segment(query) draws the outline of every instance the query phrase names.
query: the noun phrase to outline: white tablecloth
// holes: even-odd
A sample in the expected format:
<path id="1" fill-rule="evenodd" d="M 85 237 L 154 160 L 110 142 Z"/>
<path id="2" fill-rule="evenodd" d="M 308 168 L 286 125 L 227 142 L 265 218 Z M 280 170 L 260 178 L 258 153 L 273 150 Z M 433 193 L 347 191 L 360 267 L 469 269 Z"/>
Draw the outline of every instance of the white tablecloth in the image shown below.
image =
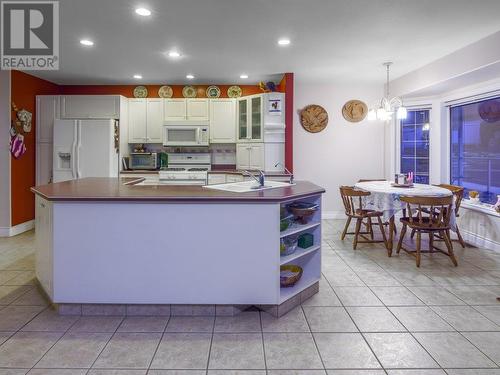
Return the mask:
<path id="1" fill-rule="evenodd" d="M 370 209 L 382 212 L 384 220 L 387 221 L 396 214 L 406 208 L 406 204 L 400 201 L 401 196 L 430 196 L 435 197 L 452 196 L 452 192 L 447 189 L 431 185 L 421 184 L 414 184 L 414 187 L 408 188 L 392 187 L 390 181 L 369 181 L 356 183 L 355 187 L 362 190 L 370 192 L 370 196 L 363 197 L 363 202 L 366 209 Z M 455 222 L 454 207 L 451 215 L 450 222 L 451 228 L 455 228 Z"/>

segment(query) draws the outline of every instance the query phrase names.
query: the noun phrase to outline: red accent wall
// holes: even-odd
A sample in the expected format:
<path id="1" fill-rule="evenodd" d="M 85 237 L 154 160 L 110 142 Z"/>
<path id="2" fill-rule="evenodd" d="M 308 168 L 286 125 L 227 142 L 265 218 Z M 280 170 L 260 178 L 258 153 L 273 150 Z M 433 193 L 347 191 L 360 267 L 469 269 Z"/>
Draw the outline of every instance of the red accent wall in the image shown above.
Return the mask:
<path id="1" fill-rule="evenodd" d="M 34 219 L 35 211 L 34 197 L 30 189 L 35 184 L 36 126 L 36 95 L 48 95 L 59 94 L 59 86 L 50 82 L 30 75 L 23 72 L 15 70 L 11 72 L 11 101 L 15 103 L 19 110 L 24 108 L 33 114 L 32 123 L 32 132 L 25 134 L 26 153 L 18 159 L 11 157 L 11 225 L 13 226 Z M 11 118 L 15 119 L 16 114 L 12 111 Z"/>
<path id="2" fill-rule="evenodd" d="M 133 97 L 133 90 L 137 85 L 65 85 L 61 87 L 61 93 L 71 95 L 122 95 L 126 97 Z M 255 85 L 238 85 L 241 87 L 243 96 L 262 93 L 262 91 Z M 148 91 L 148 97 L 158 97 L 158 90 L 163 85 L 144 85 Z M 173 98 L 183 98 L 182 90 L 185 85 L 170 85 L 173 90 Z M 206 97 L 206 90 L 209 85 L 194 85 L 197 90 L 197 97 Z M 227 98 L 227 89 L 232 85 L 217 85 L 221 91 L 221 98 Z"/>

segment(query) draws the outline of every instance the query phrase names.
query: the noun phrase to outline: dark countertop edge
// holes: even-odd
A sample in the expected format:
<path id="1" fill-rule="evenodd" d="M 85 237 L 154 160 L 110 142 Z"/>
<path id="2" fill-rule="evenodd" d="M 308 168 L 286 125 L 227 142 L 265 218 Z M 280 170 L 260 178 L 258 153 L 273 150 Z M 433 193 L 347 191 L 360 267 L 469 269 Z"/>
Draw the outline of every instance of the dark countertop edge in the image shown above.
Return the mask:
<path id="1" fill-rule="evenodd" d="M 49 197 L 33 188 L 29 189 L 35 194 L 40 196 L 45 199 L 52 202 L 106 202 L 110 203 L 115 202 L 127 202 L 150 203 L 244 203 L 253 203 L 257 202 L 262 203 L 279 203 L 302 198 L 322 194 L 326 191 L 324 189 L 280 198 L 272 197 L 255 197 L 241 198 L 241 196 L 235 197 L 153 197 L 94 197 L 90 196 L 82 197 L 71 197 L 73 198 L 55 196 Z"/>

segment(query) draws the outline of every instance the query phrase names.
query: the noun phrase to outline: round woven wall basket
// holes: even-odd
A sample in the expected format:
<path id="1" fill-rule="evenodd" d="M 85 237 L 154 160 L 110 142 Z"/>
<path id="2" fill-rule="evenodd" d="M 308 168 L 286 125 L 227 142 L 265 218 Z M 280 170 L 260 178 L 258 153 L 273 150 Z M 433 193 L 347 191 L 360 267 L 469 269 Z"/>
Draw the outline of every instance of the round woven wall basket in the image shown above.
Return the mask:
<path id="1" fill-rule="evenodd" d="M 328 114 L 324 108 L 318 105 L 309 105 L 301 110 L 300 114 L 300 118 L 301 124 L 305 130 L 312 133 L 316 133 L 320 132 L 325 129 L 328 123 Z"/>

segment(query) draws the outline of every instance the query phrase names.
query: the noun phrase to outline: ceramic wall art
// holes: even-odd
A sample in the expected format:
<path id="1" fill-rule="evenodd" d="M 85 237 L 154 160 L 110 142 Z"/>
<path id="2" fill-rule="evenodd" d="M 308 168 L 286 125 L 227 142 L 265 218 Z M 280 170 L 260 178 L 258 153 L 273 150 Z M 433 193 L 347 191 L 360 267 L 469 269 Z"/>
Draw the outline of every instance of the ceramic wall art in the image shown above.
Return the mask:
<path id="1" fill-rule="evenodd" d="M 194 98 L 197 96 L 197 92 L 195 88 L 192 86 L 184 86 L 183 90 L 182 91 L 183 97 L 188 98 Z"/>
<path id="2" fill-rule="evenodd" d="M 161 86 L 159 89 L 158 94 L 160 98 L 171 98 L 173 95 L 173 91 L 172 87 L 165 85 L 166 86 Z"/>
<path id="3" fill-rule="evenodd" d="M 144 86 L 138 86 L 134 88 L 133 94 L 135 98 L 146 98 L 148 95 L 148 91 L 146 87 Z"/>
<path id="4" fill-rule="evenodd" d="M 219 98 L 221 93 L 220 89 L 218 86 L 212 85 L 213 86 L 209 86 L 206 90 L 206 96 L 209 98 Z"/>
<path id="5" fill-rule="evenodd" d="M 238 86 L 234 85 L 236 86 L 230 86 L 227 91 L 227 94 L 229 98 L 237 98 L 242 96 L 242 89 Z"/>
<path id="6" fill-rule="evenodd" d="M 22 109 L 17 112 L 17 117 L 19 121 L 20 121 L 24 132 L 27 133 L 31 132 L 32 126 L 32 113 L 24 109 Z"/>
<path id="7" fill-rule="evenodd" d="M 300 114 L 300 118 L 301 124 L 305 130 L 312 133 L 316 133 L 320 132 L 325 129 L 328 123 L 328 114 L 324 108 L 318 105 L 309 105 L 301 110 Z"/>
<path id="8" fill-rule="evenodd" d="M 342 114 L 345 119 L 350 122 L 359 122 L 363 120 L 367 115 L 368 109 L 367 105 L 363 102 L 359 100 L 350 100 L 344 104 L 342 110 Z"/>

